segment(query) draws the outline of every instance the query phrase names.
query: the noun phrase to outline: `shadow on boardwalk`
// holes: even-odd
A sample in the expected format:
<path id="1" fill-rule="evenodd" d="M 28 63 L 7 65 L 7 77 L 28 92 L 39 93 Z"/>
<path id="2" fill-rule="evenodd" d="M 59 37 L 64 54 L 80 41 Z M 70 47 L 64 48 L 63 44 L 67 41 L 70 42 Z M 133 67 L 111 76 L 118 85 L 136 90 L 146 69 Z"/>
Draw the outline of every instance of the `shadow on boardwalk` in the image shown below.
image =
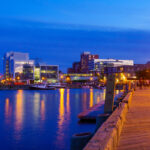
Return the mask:
<path id="1" fill-rule="evenodd" d="M 121 132 L 120 141 L 117 150 L 150 150 L 150 88 L 146 88 L 148 89 L 138 90 L 134 92 L 131 106 L 127 114 L 126 121 L 123 127 L 122 134 Z"/>

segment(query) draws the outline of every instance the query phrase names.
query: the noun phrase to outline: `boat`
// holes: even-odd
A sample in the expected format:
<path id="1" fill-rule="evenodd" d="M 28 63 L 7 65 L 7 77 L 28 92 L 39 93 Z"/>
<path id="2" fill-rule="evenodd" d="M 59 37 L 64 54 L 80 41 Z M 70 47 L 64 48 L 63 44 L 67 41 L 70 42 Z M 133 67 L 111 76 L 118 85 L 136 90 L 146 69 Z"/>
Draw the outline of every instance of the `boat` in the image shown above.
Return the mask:
<path id="1" fill-rule="evenodd" d="M 83 85 L 82 88 L 84 89 L 88 89 L 92 87 L 88 85 L 87 85 Z"/>
<path id="2" fill-rule="evenodd" d="M 50 88 L 65 88 L 67 86 L 60 84 L 62 83 L 56 82 L 58 83 L 54 83 L 48 84 L 49 89 Z"/>
<path id="3" fill-rule="evenodd" d="M 101 89 L 102 90 L 106 88 L 106 87 L 102 85 L 98 85 L 93 88 L 97 89 Z"/>
<path id="4" fill-rule="evenodd" d="M 33 90 L 54 90 L 55 88 L 54 87 L 50 87 L 46 84 L 37 84 L 35 85 L 31 85 L 29 88 Z"/>

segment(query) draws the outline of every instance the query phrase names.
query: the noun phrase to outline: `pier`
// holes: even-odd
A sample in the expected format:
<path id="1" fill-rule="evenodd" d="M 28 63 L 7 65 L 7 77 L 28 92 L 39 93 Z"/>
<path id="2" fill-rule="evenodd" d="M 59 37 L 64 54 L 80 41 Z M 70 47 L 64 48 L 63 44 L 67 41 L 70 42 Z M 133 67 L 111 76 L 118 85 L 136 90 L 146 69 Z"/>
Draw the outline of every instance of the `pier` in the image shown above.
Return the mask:
<path id="1" fill-rule="evenodd" d="M 134 92 L 132 101 L 131 106 L 127 114 L 125 123 L 124 124 L 121 134 L 119 143 L 117 149 L 118 150 L 140 150 L 144 149 L 145 150 L 149 150 L 150 148 L 150 108 L 150 88 L 146 88 L 148 89 L 138 90 Z"/>
<path id="2" fill-rule="evenodd" d="M 126 96 L 122 103 L 120 107 L 112 113 L 112 114 L 104 123 L 98 130 L 92 138 L 88 143 L 84 149 L 85 150 L 137 150 L 149 150 L 150 148 L 149 139 L 150 141 L 150 88 L 146 87 L 145 89 L 139 89 L 133 92 L 133 91 Z"/>
<path id="3" fill-rule="evenodd" d="M 103 102 L 99 104 L 97 104 L 83 112 L 82 111 L 79 115 L 78 113 L 78 118 L 82 121 L 90 121 L 88 122 L 92 121 L 96 121 L 96 117 L 98 116 L 100 112 L 103 112 L 104 107 Z"/>

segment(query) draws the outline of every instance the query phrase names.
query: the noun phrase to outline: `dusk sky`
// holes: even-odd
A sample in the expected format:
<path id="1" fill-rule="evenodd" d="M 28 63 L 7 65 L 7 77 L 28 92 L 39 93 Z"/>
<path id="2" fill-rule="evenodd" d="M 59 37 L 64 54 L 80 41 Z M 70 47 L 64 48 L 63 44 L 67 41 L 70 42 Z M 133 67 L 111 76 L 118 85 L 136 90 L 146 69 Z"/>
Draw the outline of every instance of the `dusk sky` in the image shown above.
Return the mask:
<path id="1" fill-rule="evenodd" d="M 2 58 L 5 52 L 12 51 L 29 52 L 31 58 L 40 58 L 42 62 L 45 62 L 49 64 L 56 64 L 60 65 L 60 69 L 65 72 L 68 67 L 71 67 L 72 62 L 79 61 L 80 53 L 84 51 L 89 51 L 92 53 L 99 54 L 101 58 L 132 59 L 137 63 L 145 63 L 150 60 L 150 8 L 149 10 L 150 0 L 6 0 L 4 1 L 0 0 L 0 59 L 1 57 L 0 66 L 0 72 L 2 72 Z"/>

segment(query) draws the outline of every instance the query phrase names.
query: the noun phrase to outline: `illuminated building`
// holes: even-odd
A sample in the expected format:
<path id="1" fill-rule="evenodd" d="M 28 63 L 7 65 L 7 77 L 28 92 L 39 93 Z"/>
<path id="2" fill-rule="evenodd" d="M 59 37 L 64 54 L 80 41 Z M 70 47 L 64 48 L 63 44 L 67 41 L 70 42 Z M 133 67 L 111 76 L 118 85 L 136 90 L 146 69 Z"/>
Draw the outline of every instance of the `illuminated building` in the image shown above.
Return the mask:
<path id="1" fill-rule="evenodd" d="M 23 68 L 24 65 L 27 64 L 34 65 L 34 61 L 33 60 L 29 60 L 29 55 L 28 53 L 12 52 L 8 52 L 4 55 L 3 60 L 3 65 L 4 71 L 4 75 L 6 79 L 9 78 L 14 78 L 14 79 L 19 76 L 21 78 L 22 78 Z"/>
<path id="2" fill-rule="evenodd" d="M 89 73 L 90 72 L 89 67 L 89 62 L 92 60 L 100 58 L 99 57 L 99 55 L 94 55 L 89 52 L 83 52 L 80 57 L 80 62 L 74 62 L 72 66 L 72 68 L 68 68 L 68 73 Z"/>
<path id="3" fill-rule="evenodd" d="M 31 60 L 29 59 L 29 55 L 28 53 L 12 52 L 7 52 L 4 56 L 3 62 L 4 68 L 4 75 L 7 80 L 11 78 L 15 79 L 17 81 L 29 81 L 34 80 L 38 82 L 44 81 L 49 82 L 54 82 L 58 81 L 59 77 L 59 67 L 56 65 L 39 64 L 35 65 L 33 60 Z"/>
<path id="4" fill-rule="evenodd" d="M 134 64 L 133 60 L 123 60 L 109 59 L 93 59 L 95 60 L 91 60 L 89 64 L 89 67 L 90 71 L 94 71 L 103 73 L 105 69 L 106 68 L 113 67 L 113 68 L 121 66 L 133 66 Z"/>
<path id="5" fill-rule="evenodd" d="M 37 81 L 41 80 L 40 67 L 41 66 L 35 66 L 34 69 L 34 77 L 35 81 Z"/>
<path id="6" fill-rule="evenodd" d="M 73 73 L 75 74 L 71 73 L 69 74 L 63 74 L 64 79 L 68 80 L 67 79 L 67 77 L 69 77 L 71 81 L 87 81 L 91 80 L 92 77 L 92 80 L 95 80 L 96 77 L 95 76 L 94 78 L 92 73 L 87 74 L 87 73 L 82 74 L 84 73 Z"/>
<path id="7" fill-rule="evenodd" d="M 59 78 L 59 66 L 55 65 L 53 65 L 39 64 L 35 66 L 34 71 L 34 77 L 35 81 L 39 82 L 40 81 L 53 82 L 57 82 Z"/>
<path id="8" fill-rule="evenodd" d="M 93 55 L 89 53 L 91 52 L 85 52 L 81 54 L 81 61 L 80 59 L 81 65 L 81 72 L 84 73 L 88 73 L 89 71 L 89 62 L 95 59 L 98 59 L 99 57 L 99 55 Z"/>
<path id="9" fill-rule="evenodd" d="M 23 67 L 23 79 L 26 80 L 34 80 L 34 65 L 26 64 L 24 64 Z"/>

